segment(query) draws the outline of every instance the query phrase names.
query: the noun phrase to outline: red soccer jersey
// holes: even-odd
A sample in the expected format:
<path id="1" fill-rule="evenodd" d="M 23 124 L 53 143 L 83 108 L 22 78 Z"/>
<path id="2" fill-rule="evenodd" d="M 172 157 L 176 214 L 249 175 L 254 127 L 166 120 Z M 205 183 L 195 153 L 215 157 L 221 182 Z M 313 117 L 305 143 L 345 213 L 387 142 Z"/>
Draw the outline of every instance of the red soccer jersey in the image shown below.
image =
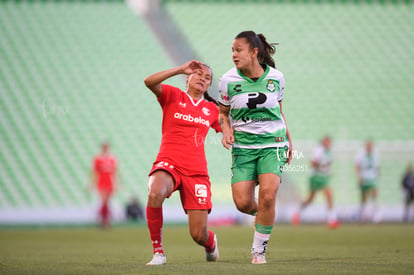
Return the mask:
<path id="1" fill-rule="evenodd" d="M 155 163 L 162 161 L 167 162 L 173 165 L 182 173 L 187 176 L 196 175 L 208 175 L 207 168 L 207 164 L 204 147 L 204 142 L 207 134 L 210 127 L 214 128 L 217 133 L 221 131 L 218 121 L 219 110 L 215 104 L 202 99 L 196 102 L 185 92 L 175 87 L 163 84 L 161 95 L 157 98 L 163 110 L 162 133 L 162 139 L 160 149 Z"/>
<path id="2" fill-rule="evenodd" d="M 94 170 L 96 174 L 97 172 L 98 178 L 98 188 L 99 190 L 103 190 L 103 189 L 111 191 L 113 188 L 113 179 L 112 181 L 116 168 L 116 158 L 110 155 L 100 155 L 95 157 L 94 162 Z"/>

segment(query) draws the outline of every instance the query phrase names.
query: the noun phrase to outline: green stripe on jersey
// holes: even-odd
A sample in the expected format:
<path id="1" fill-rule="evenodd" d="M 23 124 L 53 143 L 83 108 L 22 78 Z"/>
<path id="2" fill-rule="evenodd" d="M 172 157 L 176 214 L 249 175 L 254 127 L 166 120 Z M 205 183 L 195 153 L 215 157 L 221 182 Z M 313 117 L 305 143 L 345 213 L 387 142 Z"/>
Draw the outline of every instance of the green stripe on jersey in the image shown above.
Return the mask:
<path id="1" fill-rule="evenodd" d="M 262 147 L 266 147 L 266 145 L 270 145 L 275 147 L 284 146 L 288 141 L 286 135 L 286 128 L 281 129 L 276 131 L 277 132 L 263 134 L 259 135 L 254 133 L 250 133 L 237 131 L 234 132 L 235 144 L 236 147 L 241 147 L 246 146 L 246 147 L 254 145 L 258 145 L 258 148 Z M 281 138 L 280 140 L 276 140 L 277 138 Z"/>

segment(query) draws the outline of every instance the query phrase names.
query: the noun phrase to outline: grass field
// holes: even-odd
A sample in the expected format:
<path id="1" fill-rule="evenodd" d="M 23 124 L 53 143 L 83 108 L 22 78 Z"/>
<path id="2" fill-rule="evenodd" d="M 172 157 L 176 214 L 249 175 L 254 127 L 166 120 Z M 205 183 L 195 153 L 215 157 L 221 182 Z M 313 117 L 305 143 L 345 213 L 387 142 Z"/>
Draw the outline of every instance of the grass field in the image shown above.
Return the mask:
<path id="1" fill-rule="evenodd" d="M 151 247 L 146 227 L 142 225 L 137 227 L 118 227 L 105 231 L 95 228 L 53 228 L 25 229 L 0 229 L 0 274 L 190 274 L 354 274 L 412 274 L 414 270 L 414 224 L 407 225 L 399 224 L 386 224 L 382 225 L 344 225 L 336 230 L 328 230 L 324 225 L 306 225 L 293 228 L 287 225 L 275 226 L 267 254 L 268 265 L 250 265 L 250 248 L 253 229 L 245 226 L 225 227 L 212 227 L 219 239 L 220 260 L 214 264 L 205 262 L 204 250 L 191 241 L 187 226 L 166 226 L 164 230 L 164 243 L 168 263 L 164 266 L 144 266 L 151 257 Z"/>

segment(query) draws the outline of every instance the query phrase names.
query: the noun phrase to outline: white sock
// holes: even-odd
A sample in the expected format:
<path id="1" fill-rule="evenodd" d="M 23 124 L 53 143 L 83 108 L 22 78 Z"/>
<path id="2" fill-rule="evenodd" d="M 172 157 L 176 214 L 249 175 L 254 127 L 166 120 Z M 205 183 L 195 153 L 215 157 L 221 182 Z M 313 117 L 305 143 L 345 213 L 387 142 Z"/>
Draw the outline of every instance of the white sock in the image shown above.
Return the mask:
<path id="1" fill-rule="evenodd" d="M 264 253 L 266 252 L 267 244 L 270 238 L 270 234 L 265 234 L 255 231 L 254 234 L 254 236 L 252 248 L 252 253 Z"/>
<path id="2" fill-rule="evenodd" d="M 379 210 L 379 207 L 376 200 L 374 201 L 373 202 L 373 207 L 372 222 L 377 223 L 379 223 L 381 220 L 381 214 Z"/>
<path id="3" fill-rule="evenodd" d="M 336 211 L 332 208 L 333 209 L 329 209 L 328 214 L 328 218 L 327 216 L 328 222 L 329 223 L 336 222 L 337 220 L 337 216 Z"/>
<path id="4" fill-rule="evenodd" d="M 363 203 L 360 208 L 359 215 L 358 219 L 361 221 L 365 219 L 366 205 L 366 203 Z"/>

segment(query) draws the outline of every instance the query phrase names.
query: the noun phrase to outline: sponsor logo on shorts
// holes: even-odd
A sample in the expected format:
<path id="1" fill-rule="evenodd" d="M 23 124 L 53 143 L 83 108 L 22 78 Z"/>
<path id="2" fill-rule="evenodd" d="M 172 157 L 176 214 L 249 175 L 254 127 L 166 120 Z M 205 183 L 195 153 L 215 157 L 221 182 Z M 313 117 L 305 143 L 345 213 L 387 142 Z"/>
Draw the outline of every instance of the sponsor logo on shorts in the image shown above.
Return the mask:
<path id="1" fill-rule="evenodd" d="M 198 197 L 207 198 L 207 186 L 203 184 L 196 184 L 195 187 L 195 196 Z"/>
<path id="2" fill-rule="evenodd" d="M 204 125 L 208 127 L 210 127 L 210 123 L 209 121 L 204 119 L 200 116 L 196 117 L 194 117 L 190 114 L 185 115 L 185 114 L 180 113 L 176 112 L 174 115 L 174 118 L 180 119 L 186 121 Z"/>
<path id="3" fill-rule="evenodd" d="M 162 162 L 157 163 L 156 166 L 159 167 L 163 167 L 173 169 L 174 167 L 173 165 L 168 163 L 169 162 L 160 161 Z"/>

